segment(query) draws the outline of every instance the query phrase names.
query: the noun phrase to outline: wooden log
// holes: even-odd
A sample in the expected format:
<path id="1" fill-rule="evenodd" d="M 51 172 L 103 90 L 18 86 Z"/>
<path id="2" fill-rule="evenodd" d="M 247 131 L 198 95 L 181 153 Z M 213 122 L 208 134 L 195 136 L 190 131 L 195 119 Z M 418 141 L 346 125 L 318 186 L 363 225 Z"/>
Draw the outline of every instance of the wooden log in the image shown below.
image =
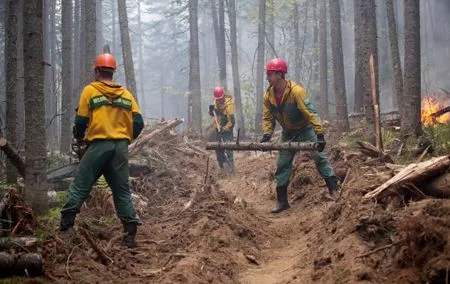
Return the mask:
<path id="1" fill-rule="evenodd" d="M 169 121 L 163 128 L 157 129 L 142 137 L 141 137 L 131 144 L 129 148 L 129 152 L 132 156 L 133 155 L 137 154 L 139 151 L 145 144 L 158 137 L 162 134 L 176 127 L 185 121 L 183 120 L 185 119 L 174 119 L 176 120 Z"/>
<path id="2" fill-rule="evenodd" d="M 16 150 L 11 146 L 5 138 L 0 136 L 0 148 L 5 154 L 9 161 L 15 166 L 18 171 L 19 174 L 23 177 L 25 177 L 25 163 L 22 158 L 18 155 Z"/>
<path id="3" fill-rule="evenodd" d="M 4 277 L 16 275 L 22 275 L 31 277 L 38 276 L 42 275 L 43 271 L 43 259 L 41 255 L 36 253 L 26 253 L 18 256 L 4 252 L 0 252 L 0 276 Z"/>
<path id="4" fill-rule="evenodd" d="M 390 163 L 394 163 L 394 162 L 390 156 L 383 151 L 379 149 L 371 144 L 367 142 L 362 141 L 358 141 L 356 142 L 360 148 L 359 149 L 362 153 L 371 157 L 377 158 L 381 157 L 381 161 Z"/>
<path id="5" fill-rule="evenodd" d="M 0 248 L 8 248 L 13 246 L 26 247 L 32 247 L 36 245 L 38 241 L 36 237 L 2 237 L 4 238 L 0 238 Z"/>
<path id="6" fill-rule="evenodd" d="M 371 52 L 369 60 L 370 76 L 371 85 L 372 97 L 372 103 L 374 110 L 375 129 L 376 143 L 376 147 L 379 151 L 383 151 L 382 137 L 381 130 L 381 123 L 380 110 L 378 102 L 375 73 L 374 66 L 374 57 L 372 53 Z"/>
<path id="7" fill-rule="evenodd" d="M 376 198 L 380 199 L 396 191 L 394 190 L 408 183 L 420 182 L 437 175 L 441 173 L 447 169 L 450 165 L 450 154 L 445 156 L 437 157 L 421 163 L 417 164 L 414 163 L 409 165 L 389 180 L 374 190 L 364 195 L 364 199 Z"/>
<path id="8" fill-rule="evenodd" d="M 272 143 L 268 143 L 246 142 L 240 142 L 238 145 L 234 142 L 210 142 L 206 144 L 206 150 L 222 150 L 245 151 L 265 151 L 288 150 L 313 150 L 317 149 L 317 142 L 294 142 Z"/>

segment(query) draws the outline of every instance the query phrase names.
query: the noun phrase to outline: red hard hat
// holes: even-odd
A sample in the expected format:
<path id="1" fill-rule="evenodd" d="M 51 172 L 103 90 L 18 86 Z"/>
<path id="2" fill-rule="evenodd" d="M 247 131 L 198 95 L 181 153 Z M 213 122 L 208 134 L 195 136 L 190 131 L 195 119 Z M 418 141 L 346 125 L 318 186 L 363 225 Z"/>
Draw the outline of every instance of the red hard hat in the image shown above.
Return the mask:
<path id="1" fill-rule="evenodd" d="M 97 58 L 94 65 L 94 68 L 100 68 L 98 67 L 109 68 L 115 70 L 116 68 L 116 61 L 113 55 L 112 55 L 108 53 L 102 53 L 104 54 L 100 54 Z"/>
<path id="2" fill-rule="evenodd" d="M 215 87 L 213 93 L 215 99 L 218 100 L 222 99 L 224 96 L 224 89 L 221 87 Z"/>
<path id="3" fill-rule="evenodd" d="M 276 58 L 269 60 L 266 66 L 266 71 L 279 71 L 283 73 L 283 74 L 287 73 L 287 65 L 285 61 L 283 59 L 279 58 Z"/>

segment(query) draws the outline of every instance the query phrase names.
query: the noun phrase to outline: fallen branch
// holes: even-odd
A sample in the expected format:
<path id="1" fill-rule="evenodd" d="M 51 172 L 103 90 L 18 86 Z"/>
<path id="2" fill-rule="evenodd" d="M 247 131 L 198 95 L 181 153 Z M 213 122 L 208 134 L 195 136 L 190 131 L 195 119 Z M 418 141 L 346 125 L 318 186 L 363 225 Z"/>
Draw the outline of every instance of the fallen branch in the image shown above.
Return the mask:
<path id="1" fill-rule="evenodd" d="M 450 112 L 450 106 L 448 106 L 430 115 L 433 117 L 436 118 L 448 112 Z"/>
<path id="2" fill-rule="evenodd" d="M 165 124 L 163 128 L 157 129 L 153 131 L 148 134 L 141 137 L 131 144 L 129 148 L 129 152 L 131 155 L 135 155 L 143 146 L 152 140 L 164 133 L 176 127 L 185 121 L 182 119 L 176 119 L 165 123 Z"/>
<path id="3" fill-rule="evenodd" d="M 370 143 L 362 141 L 358 141 L 356 142 L 360 148 L 359 149 L 362 153 L 368 156 L 376 158 L 381 158 L 380 160 L 384 162 L 394 163 L 394 162 L 390 156 Z"/>
<path id="4" fill-rule="evenodd" d="M 399 240 L 399 241 L 394 242 L 390 244 L 380 247 L 371 251 L 367 253 L 356 256 L 356 258 L 361 258 L 366 257 L 373 254 L 386 249 L 390 248 L 403 242 L 403 240 Z"/>
<path id="5" fill-rule="evenodd" d="M 0 238 L 0 248 L 8 248 L 15 245 L 17 246 L 24 247 L 32 247 L 36 245 L 38 240 L 36 237 L 2 237 L 4 238 Z"/>
<path id="6" fill-rule="evenodd" d="M 16 149 L 13 148 L 4 137 L 0 137 L 0 148 L 5 154 L 8 159 L 16 168 L 21 176 L 25 178 L 25 163 L 22 158 L 18 155 Z"/>
<path id="7" fill-rule="evenodd" d="M 240 142 L 238 145 L 234 142 L 209 142 L 206 146 L 206 150 L 222 150 L 245 151 L 264 151 L 287 150 L 313 150 L 317 149 L 318 143 L 314 142 L 294 142 L 272 143 L 268 143 L 246 142 Z"/>
<path id="8" fill-rule="evenodd" d="M 109 263 L 113 263 L 113 261 L 106 253 L 102 248 L 98 246 L 91 236 L 87 230 L 83 228 L 79 228 L 80 233 L 82 234 L 94 250 L 97 254 L 101 260 L 103 264 L 107 265 Z"/>
<path id="9" fill-rule="evenodd" d="M 383 184 L 374 190 L 364 195 L 365 199 L 375 198 L 373 197 L 382 198 L 390 193 L 385 189 L 397 188 L 407 184 L 425 180 L 426 179 L 439 174 L 446 170 L 450 165 L 450 154 L 445 156 L 437 157 L 421 163 L 417 164 L 411 164 L 406 167 L 393 177 Z"/>

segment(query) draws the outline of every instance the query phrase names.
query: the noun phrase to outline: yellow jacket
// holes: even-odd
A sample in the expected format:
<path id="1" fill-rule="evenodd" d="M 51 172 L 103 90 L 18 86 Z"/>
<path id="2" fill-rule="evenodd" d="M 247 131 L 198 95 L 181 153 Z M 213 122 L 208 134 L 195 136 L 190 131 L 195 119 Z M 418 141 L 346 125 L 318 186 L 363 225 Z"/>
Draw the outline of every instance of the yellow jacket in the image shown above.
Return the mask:
<path id="1" fill-rule="evenodd" d="M 316 134 L 323 133 L 323 128 L 318 115 L 314 107 L 310 102 L 307 94 L 304 88 L 292 81 L 287 81 L 287 85 L 281 101 L 280 106 L 277 105 L 274 93 L 273 87 L 268 88 L 264 95 L 263 104 L 263 134 L 268 134 L 272 135 L 275 125 L 275 120 L 279 122 L 283 129 L 287 131 L 292 131 L 299 130 L 311 124 Z"/>
<path id="2" fill-rule="evenodd" d="M 131 93 L 119 84 L 102 82 L 93 82 L 85 87 L 81 94 L 75 120 L 74 133 L 75 138 L 79 139 L 83 139 L 88 142 L 98 139 L 126 139 L 130 142 L 138 136 L 142 130 L 144 123 L 139 108 L 134 98 Z"/>
<path id="3" fill-rule="evenodd" d="M 233 98 L 229 95 L 225 95 L 225 101 L 223 105 L 219 105 L 216 100 L 214 103 L 214 110 L 217 116 L 219 124 L 225 132 L 226 131 L 231 131 L 235 124 L 235 117 L 234 102 Z"/>

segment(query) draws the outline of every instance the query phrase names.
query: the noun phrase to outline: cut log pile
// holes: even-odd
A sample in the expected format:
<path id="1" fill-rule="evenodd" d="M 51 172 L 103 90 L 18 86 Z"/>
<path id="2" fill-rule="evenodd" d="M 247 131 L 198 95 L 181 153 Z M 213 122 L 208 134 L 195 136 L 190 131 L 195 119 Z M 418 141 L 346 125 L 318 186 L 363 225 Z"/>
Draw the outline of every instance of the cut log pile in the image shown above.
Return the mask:
<path id="1" fill-rule="evenodd" d="M 34 276 L 42 275 L 43 271 L 43 259 L 41 254 L 36 252 L 37 250 L 38 239 L 32 235 L 35 233 L 35 224 L 31 209 L 25 204 L 14 188 L 0 196 L 0 277 L 8 277 L 13 275 Z"/>

